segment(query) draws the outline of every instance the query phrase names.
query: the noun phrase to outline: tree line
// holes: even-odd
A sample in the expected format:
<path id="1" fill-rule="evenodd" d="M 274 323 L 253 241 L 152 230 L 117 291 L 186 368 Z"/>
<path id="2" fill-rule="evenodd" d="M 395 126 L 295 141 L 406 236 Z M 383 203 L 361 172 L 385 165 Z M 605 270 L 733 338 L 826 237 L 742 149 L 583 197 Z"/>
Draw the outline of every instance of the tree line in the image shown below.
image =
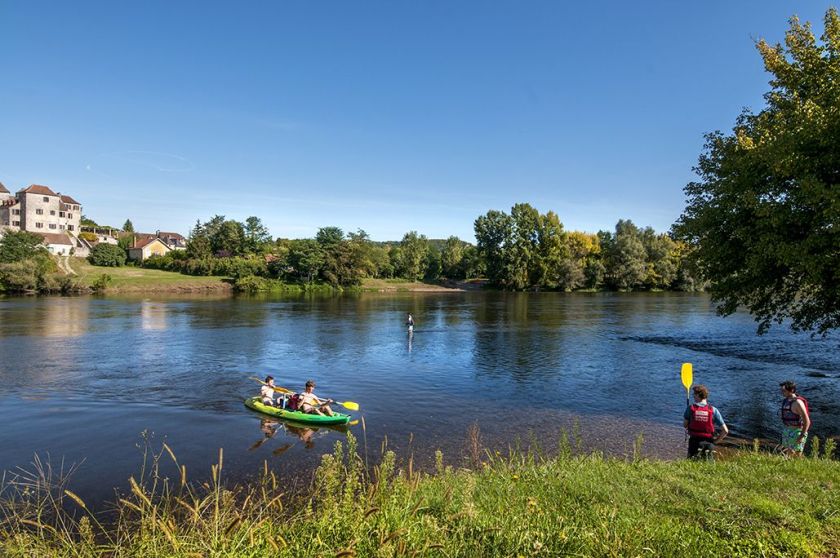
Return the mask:
<path id="1" fill-rule="evenodd" d="M 259 217 L 251 217 L 241 222 L 217 215 L 205 222 L 198 221 L 190 233 L 186 250 L 149 258 L 143 265 L 195 275 L 224 275 L 239 280 L 250 276 L 309 284 L 318 282 L 340 287 L 357 286 L 366 278 L 399 278 L 411 281 L 486 279 L 492 287 L 510 290 L 666 290 L 694 290 L 699 286 L 685 263 L 686 245 L 649 227 L 641 229 L 628 220 L 620 220 L 613 231 L 601 231 L 596 234 L 565 231 L 557 215 L 550 211 L 543 215 L 527 203 L 514 205 L 509 214 L 493 209 L 476 219 L 474 225 L 477 244 L 473 245 L 454 236 L 444 239 L 429 239 L 413 230 L 405 233 L 400 241 L 375 243 L 364 230 L 345 233 L 340 227 L 321 227 L 314 238 L 273 240 Z"/>

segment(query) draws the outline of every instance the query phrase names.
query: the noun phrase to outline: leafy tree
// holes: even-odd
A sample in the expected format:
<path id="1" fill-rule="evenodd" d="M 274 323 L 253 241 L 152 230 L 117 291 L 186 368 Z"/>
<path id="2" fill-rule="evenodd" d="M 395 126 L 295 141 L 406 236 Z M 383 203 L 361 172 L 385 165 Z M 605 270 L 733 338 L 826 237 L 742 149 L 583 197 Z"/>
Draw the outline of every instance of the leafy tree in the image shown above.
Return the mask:
<path id="1" fill-rule="evenodd" d="M 288 259 L 288 263 L 292 269 L 294 274 L 310 283 L 317 277 L 324 262 L 324 254 L 321 245 L 316 241 L 312 239 L 290 240 Z"/>
<path id="2" fill-rule="evenodd" d="M 503 284 L 514 289 L 522 289 L 536 284 L 539 253 L 539 241 L 540 213 L 528 203 L 521 203 L 513 206 L 511 212 L 512 230 L 511 241 L 506 251 L 507 255 Z"/>
<path id="3" fill-rule="evenodd" d="M 242 223 L 234 220 L 227 220 L 222 223 L 214 233 L 210 235 L 210 246 L 213 253 L 217 255 L 230 256 L 239 256 L 245 253 L 246 243 L 245 229 Z"/>
<path id="4" fill-rule="evenodd" d="M 203 258 L 212 256 L 212 251 L 209 237 L 205 233 L 202 225 L 200 221 L 197 221 L 190 234 L 186 247 L 186 251 L 190 258 Z"/>
<path id="5" fill-rule="evenodd" d="M 511 239 L 513 224 L 511 217 L 504 212 L 491 210 L 484 215 L 478 217 L 474 223 L 474 229 L 477 242 L 478 253 L 483 260 L 486 268 L 486 274 L 490 282 L 496 284 L 503 284 L 505 265 L 507 257 L 506 249 Z"/>
<path id="6" fill-rule="evenodd" d="M 450 236 L 445 242 L 440 255 L 442 272 L 445 277 L 452 279 L 460 279 L 464 278 L 464 272 L 463 261 L 466 244 L 456 236 Z"/>
<path id="7" fill-rule="evenodd" d="M 262 251 L 267 245 L 271 243 L 271 236 L 267 228 L 258 217 L 252 216 L 247 218 L 244 225 L 245 237 L 245 247 L 247 252 L 252 253 L 257 253 Z"/>
<path id="8" fill-rule="evenodd" d="M 646 258 L 647 254 L 641 238 L 641 231 L 629 220 L 619 220 L 616 226 L 614 235 L 606 233 L 601 238 L 606 254 L 606 281 L 613 288 L 621 290 L 630 290 L 643 286 L 646 275 Z"/>
<path id="9" fill-rule="evenodd" d="M 340 244 L 344 239 L 344 234 L 341 228 L 337 227 L 321 227 L 316 234 L 316 241 L 323 247 L 328 248 Z"/>
<path id="10" fill-rule="evenodd" d="M 405 234 L 400 244 L 401 266 L 401 272 L 402 276 L 410 280 L 416 281 L 424 277 L 426 269 L 424 264 L 426 263 L 426 257 L 429 250 L 429 244 L 425 235 L 420 235 L 415 231 L 411 231 Z"/>
<path id="11" fill-rule="evenodd" d="M 582 281 L 583 275 L 579 265 L 569 258 L 569 249 L 566 234 L 558 217 L 552 210 L 539 217 L 539 221 L 537 237 L 538 249 L 538 258 L 536 264 L 535 284 L 541 286 L 571 290 L 578 287 Z"/>
<path id="12" fill-rule="evenodd" d="M 80 226 L 82 227 L 99 228 L 99 225 L 94 221 L 83 214 L 80 219 Z"/>
<path id="13" fill-rule="evenodd" d="M 133 225 L 133 224 L 130 219 L 127 219 L 123 225 L 122 230 L 125 232 L 131 232 L 131 233 L 135 232 Z"/>
<path id="14" fill-rule="evenodd" d="M 686 185 L 687 207 L 675 226 L 675 233 L 693 247 L 691 255 L 700 273 L 711 281 L 711 292 L 721 314 L 732 314 L 739 306 L 748 309 L 756 320 L 761 334 L 773 323 L 789 319 L 793 330 L 812 330 L 824 334 L 840 325 L 840 178 L 840 120 L 837 113 L 840 97 L 840 17 L 833 7 L 825 15 L 825 30 L 818 43 L 809 26 L 792 17 L 784 46 L 759 41 L 757 47 L 767 71 L 771 73 L 770 90 L 765 96 L 766 106 L 757 114 L 746 111 L 738 118 L 731 133 L 709 133 L 696 170 L 700 180 Z"/>
<path id="15" fill-rule="evenodd" d="M 126 251 L 119 246 L 105 243 L 100 243 L 92 248 L 88 257 L 88 261 L 93 265 L 99 266 L 118 267 L 124 265 L 126 260 Z"/>
<path id="16" fill-rule="evenodd" d="M 43 237 L 31 232 L 23 231 L 6 231 L 0 238 L 0 263 L 10 263 L 17 262 L 33 258 L 38 254 L 47 253 L 46 248 L 43 243 Z"/>

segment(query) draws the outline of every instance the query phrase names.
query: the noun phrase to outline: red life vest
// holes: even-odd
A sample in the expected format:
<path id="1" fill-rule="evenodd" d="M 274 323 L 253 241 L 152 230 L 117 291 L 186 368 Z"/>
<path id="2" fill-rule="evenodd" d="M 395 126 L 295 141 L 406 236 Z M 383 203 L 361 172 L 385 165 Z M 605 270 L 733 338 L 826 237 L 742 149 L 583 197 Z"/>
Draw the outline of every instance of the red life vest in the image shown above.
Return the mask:
<path id="1" fill-rule="evenodd" d="M 303 399 L 303 395 L 295 393 L 291 395 L 287 400 L 287 404 L 286 408 L 290 410 L 296 411 L 300 409 Z"/>
<path id="2" fill-rule="evenodd" d="M 688 424 L 689 435 L 693 437 L 710 439 L 714 438 L 715 427 L 714 426 L 714 408 L 708 404 L 704 406 L 693 404 L 690 407 L 690 418 Z"/>
<path id="3" fill-rule="evenodd" d="M 793 400 L 786 398 L 783 400 L 781 410 L 781 419 L 785 425 L 797 427 L 803 427 L 803 422 L 802 417 L 792 411 L 792 405 L 795 400 L 802 401 L 807 415 L 809 414 L 808 401 L 803 397 L 796 395 Z"/>

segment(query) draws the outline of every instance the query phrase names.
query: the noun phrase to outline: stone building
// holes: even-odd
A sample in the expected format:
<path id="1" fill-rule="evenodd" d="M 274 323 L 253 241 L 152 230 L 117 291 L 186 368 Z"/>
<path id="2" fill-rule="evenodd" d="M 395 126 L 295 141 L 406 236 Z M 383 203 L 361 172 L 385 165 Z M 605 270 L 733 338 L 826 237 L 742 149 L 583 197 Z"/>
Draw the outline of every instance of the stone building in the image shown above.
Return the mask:
<path id="1" fill-rule="evenodd" d="M 40 185 L 30 185 L 13 195 L 0 183 L 0 230 L 25 231 L 41 234 L 45 238 L 48 248 L 57 253 L 68 253 L 66 245 L 61 243 L 61 251 L 58 252 L 58 243 L 52 248 L 51 240 L 68 234 L 72 249 L 83 248 L 78 238 L 80 227 L 82 208 L 81 204 L 69 196 L 54 192 L 49 187 Z"/>

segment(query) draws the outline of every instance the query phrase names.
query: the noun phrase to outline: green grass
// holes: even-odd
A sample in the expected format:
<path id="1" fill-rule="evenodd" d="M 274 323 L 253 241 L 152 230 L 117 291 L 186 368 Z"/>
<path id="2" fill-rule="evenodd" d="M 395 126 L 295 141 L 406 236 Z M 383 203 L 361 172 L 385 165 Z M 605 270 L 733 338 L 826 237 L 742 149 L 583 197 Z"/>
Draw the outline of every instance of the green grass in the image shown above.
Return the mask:
<path id="1" fill-rule="evenodd" d="M 73 270 L 78 274 L 80 282 L 86 286 L 92 286 L 95 280 L 105 273 L 112 278 L 108 285 L 108 290 L 124 291 L 137 290 L 161 290 L 222 289 L 227 290 L 231 286 L 220 277 L 189 276 L 174 272 L 130 266 L 114 267 L 105 267 L 93 266 L 83 258 L 71 258 L 70 263 Z"/>
<path id="2" fill-rule="evenodd" d="M 745 451 L 717 463 L 610 459 L 597 454 L 574 456 L 564 444 L 560 455 L 544 458 L 537 453 L 477 456 L 472 470 L 447 466 L 439 453 L 434 474 L 414 471 L 411 459 L 398 471 L 395 454 L 386 450 L 379 464 L 367 475 L 351 434 L 345 444 L 338 442 L 333 454 L 324 456 L 308 495 L 290 496 L 287 484 L 267 468 L 249 485 L 229 488 L 222 482 L 223 455 L 212 468 L 209 483 L 187 483 L 185 468 L 181 479 L 165 480 L 157 474 L 160 461 L 178 461 L 167 447 L 150 457 L 151 466 L 118 504 L 116 524 L 101 526 L 77 496 L 59 484 L 50 491 L 44 475 L 37 475 L 40 491 L 32 481 L 5 487 L 2 508 L 6 520 L 0 524 L 0 553 L 4 556 L 211 556 L 218 557 L 385 556 L 498 557 L 535 556 L 832 556 L 840 546 L 840 463 L 829 459 L 787 459 Z M 53 510 L 70 505 L 76 508 L 76 518 Z"/>

